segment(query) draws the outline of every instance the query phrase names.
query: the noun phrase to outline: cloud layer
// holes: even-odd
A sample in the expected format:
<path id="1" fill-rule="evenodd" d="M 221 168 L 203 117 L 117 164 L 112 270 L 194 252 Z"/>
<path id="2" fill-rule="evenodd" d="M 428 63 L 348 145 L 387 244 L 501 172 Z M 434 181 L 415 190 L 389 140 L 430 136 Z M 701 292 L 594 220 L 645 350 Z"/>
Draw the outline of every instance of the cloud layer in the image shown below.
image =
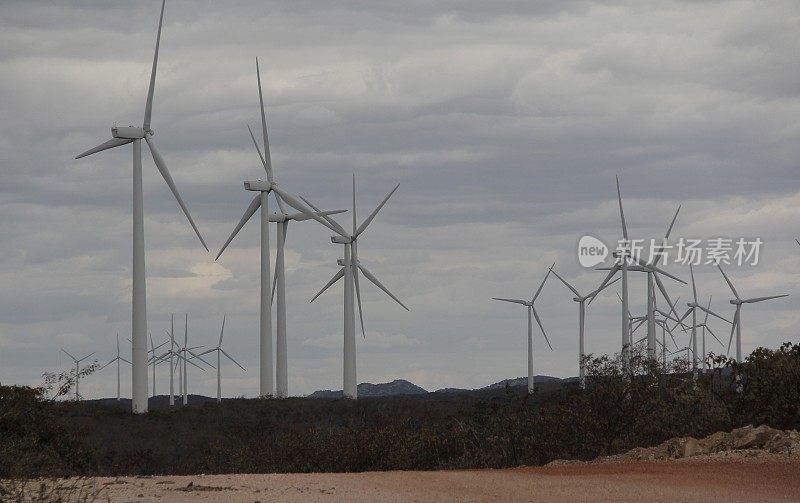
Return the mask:
<path id="1" fill-rule="evenodd" d="M 216 264 L 212 258 L 250 201 L 240 182 L 263 175 L 245 126 L 259 124 L 254 58 L 261 60 L 275 174 L 284 189 L 310 197 L 326 208 L 350 208 L 350 173 L 357 174 L 359 214 L 362 219 L 398 181 L 402 186 L 364 236 L 359 256 L 413 311 L 407 313 L 376 289 L 365 287 L 366 340 L 358 340 L 360 382 L 406 377 L 427 388 L 476 386 L 525 373 L 525 316 L 521 309 L 489 301 L 491 296 L 529 297 L 551 262 L 583 291 L 599 283 L 601 274 L 580 269 L 576 255 L 577 240 L 587 232 L 612 243 L 619 233 L 613 174 L 620 174 L 631 234 L 659 238 L 678 204 L 684 204 L 673 235 L 688 237 L 760 237 L 765 241 L 761 266 L 730 270 L 738 288 L 749 296 L 798 291 L 800 201 L 796 175 L 800 153 L 800 52 L 797 40 L 800 12 L 797 2 L 662 2 L 645 6 L 633 1 L 501 2 L 220 2 L 170 0 L 167 4 L 153 118 L 158 145 L 213 254 L 204 252 L 145 152 L 144 158 L 149 325 L 153 335 L 161 338 L 172 314 L 189 313 L 190 341 L 211 346 L 226 312 L 226 345 L 249 371 L 224 367 L 226 395 L 257 394 L 258 228 L 250 223 Z M 0 5 L 0 234 L 0 381 L 36 384 L 42 371 L 67 366 L 57 350 L 113 356 L 115 332 L 130 332 L 131 154 L 125 147 L 76 161 L 74 155 L 108 138 L 110 126 L 141 123 L 158 13 L 157 0 L 119 4 L 87 0 L 57 4 L 8 0 Z M 292 226 L 287 251 L 291 393 L 341 386 L 341 288 L 335 287 L 309 306 L 308 301 L 334 272 L 340 252 L 320 225 L 309 221 Z M 577 310 L 563 285 L 548 281 L 539 308 L 555 351 L 536 335 L 536 372 L 562 376 L 577 374 Z M 797 299 L 793 297 L 749 308 L 743 316 L 744 349 L 796 339 Z M 617 351 L 620 337 L 618 301 L 612 290 L 589 309 L 587 348 L 593 352 Z M 729 291 L 718 273 L 708 266 L 697 272 L 701 296 L 713 295 L 716 310 L 730 312 Z M 115 393 L 111 374 L 93 377 L 81 388 L 91 397 Z M 191 392 L 213 393 L 214 372 L 194 373 Z M 635 311 L 643 311 L 644 278 L 634 279 Z M 684 303 L 690 290 L 674 285 L 670 291 Z"/>

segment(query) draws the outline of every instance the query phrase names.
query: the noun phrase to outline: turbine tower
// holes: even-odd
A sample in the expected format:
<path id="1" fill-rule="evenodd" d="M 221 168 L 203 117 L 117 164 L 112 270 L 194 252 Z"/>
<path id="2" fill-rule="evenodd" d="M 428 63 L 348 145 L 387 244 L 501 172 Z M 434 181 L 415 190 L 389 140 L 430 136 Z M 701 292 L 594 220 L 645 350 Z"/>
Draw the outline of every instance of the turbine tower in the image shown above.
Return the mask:
<path id="1" fill-rule="evenodd" d="M 576 288 L 559 275 L 555 270 L 550 270 L 565 286 L 575 294 L 573 301 L 578 304 L 579 312 L 579 380 L 581 389 L 585 389 L 585 364 L 584 360 L 585 356 L 585 317 L 586 301 L 596 296 L 602 289 L 606 288 L 620 279 L 618 278 L 608 283 L 604 286 L 593 291 L 586 295 L 581 295 Z"/>
<path id="2" fill-rule="evenodd" d="M 399 186 L 399 183 L 361 224 L 357 226 L 356 205 L 355 176 L 353 174 L 353 192 L 352 233 L 348 233 L 343 227 L 308 201 L 303 199 L 319 216 L 313 214 L 307 210 L 303 211 L 316 219 L 324 221 L 326 226 L 338 235 L 331 236 L 331 241 L 336 244 L 342 244 L 344 248 L 344 259 L 336 262 L 342 267 L 332 278 L 309 302 L 312 302 L 337 281 L 344 278 L 344 322 L 343 375 L 343 394 L 345 398 L 357 399 L 356 355 L 355 336 L 354 289 L 357 297 L 362 331 L 362 335 L 365 336 L 359 279 L 359 271 L 371 282 L 408 311 L 409 309 L 376 278 L 358 259 L 357 244 L 358 238 L 366 229 Z"/>
<path id="3" fill-rule="evenodd" d="M 151 117 L 162 23 L 164 14 L 165 0 L 162 3 L 148 93 L 145 106 L 143 126 L 111 127 L 112 139 L 78 155 L 77 159 L 105 150 L 133 143 L 133 226 L 132 309 L 132 409 L 133 413 L 144 413 L 148 411 L 147 340 L 146 292 L 142 176 L 141 141 L 145 140 L 151 152 L 155 164 L 207 252 L 207 247 L 185 204 L 178 191 L 164 160 L 154 142 L 151 126 Z"/>
<path id="4" fill-rule="evenodd" d="M 751 298 L 747 299 L 741 299 L 737 291 L 732 283 L 719 264 L 716 264 L 735 297 L 729 302 L 737 307 L 736 308 L 727 350 L 729 353 L 732 340 L 735 332 L 736 336 L 736 361 L 742 362 L 741 320 L 740 314 L 743 304 L 750 304 L 789 296 L 787 294 L 775 295 L 771 296 Z"/>
<path id="5" fill-rule="evenodd" d="M 216 352 L 217 360 L 217 402 L 221 403 L 222 396 L 221 387 L 221 354 L 222 354 L 244 371 L 246 371 L 244 367 L 231 357 L 221 346 L 224 332 L 225 320 L 225 316 L 223 316 L 222 326 L 217 347 L 208 350 L 199 354 L 199 357 L 209 353 Z"/>
<path id="6" fill-rule="evenodd" d="M 84 358 L 77 359 L 71 354 L 62 348 L 62 351 L 70 357 L 74 361 L 76 369 L 75 380 L 75 400 L 78 401 L 80 400 L 79 388 L 80 374 L 80 363 L 95 354 L 95 352 L 90 353 L 90 354 L 83 357 Z"/>
<path id="7" fill-rule="evenodd" d="M 267 182 L 261 180 L 244 182 L 245 190 L 258 192 L 245 212 L 242 218 L 216 256 L 215 261 L 219 258 L 238 232 L 257 211 L 261 209 L 261 253 L 260 353 L 260 396 L 265 397 L 273 396 L 275 386 L 273 380 L 272 323 L 271 302 L 277 288 L 277 306 L 276 310 L 277 326 L 277 397 L 284 398 L 288 395 L 288 374 L 286 325 L 285 278 L 285 241 L 289 221 L 303 221 L 314 217 L 306 212 L 289 214 L 284 203 L 296 208 L 289 200 L 299 204 L 296 200 L 285 194 L 281 197 L 282 191 L 278 189 L 273 174 L 258 60 L 256 57 L 257 77 L 264 153 L 263 154 L 250 127 L 247 128 L 267 176 Z M 275 222 L 277 226 L 277 245 L 275 282 L 271 296 L 269 289 L 270 283 L 269 222 Z M 279 213 L 269 214 L 268 194 L 274 191 Z M 326 214 L 342 213 L 342 210 L 326 212 Z"/>
<path id="8" fill-rule="evenodd" d="M 123 361 L 131 365 L 131 362 L 120 355 L 119 335 L 117 332 L 116 337 L 116 344 L 117 356 L 101 367 L 98 371 L 100 371 L 112 363 L 117 362 L 117 392 L 116 397 L 117 401 L 121 401 L 121 385 L 120 362 Z"/>
<path id="9" fill-rule="evenodd" d="M 550 343 L 534 305 L 535 300 L 537 299 L 550 273 L 553 272 L 554 263 L 550 268 L 530 301 L 518 299 L 496 298 L 491 298 L 493 300 L 518 304 L 525 306 L 527 314 L 528 358 L 528 367 L 527 386 L 528 394 L 534 394 L 534 373 L 533 350 L 532 319 L 533 314 L 549 347 L 552 352 L 552 347 Z"/>

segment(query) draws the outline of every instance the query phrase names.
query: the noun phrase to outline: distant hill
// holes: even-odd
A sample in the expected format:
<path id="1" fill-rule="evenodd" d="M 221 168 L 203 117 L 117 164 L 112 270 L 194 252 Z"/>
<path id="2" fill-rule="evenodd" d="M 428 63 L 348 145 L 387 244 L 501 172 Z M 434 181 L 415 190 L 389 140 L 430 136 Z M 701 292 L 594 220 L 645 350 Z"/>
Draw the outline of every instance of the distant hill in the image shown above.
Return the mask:
<path id="1" fill-rule="evenodd" d="M 479 389 L 480 390 L 490 390 L 504 388 L 507 386 L 511 387 L 522 386 L 527 386 L 527 377 L 517 377 L 519 378 L 506 379 Z M 543 375 L 534 375 L 534 385 L 553 384 L 557 384 L 569 382 L 576 380 L 576 378 L 571 378 L 563 379 L 555 377 Z"/>
<path id="2" fill-rule="evenodd" d="M 360 383 L 357 388 L 359 398 L 396 396 L 405 395 L 418 395 L 429 394 L 427 390 L 407 380 L 397 379 L 387 383 Z M 527 377 L 522 377 L 506 379 L 477 389 L 451 388 L 445 388 L 434 391 L 438 394 L 452 394 L 499 391 L 507 387 L 516 388 L 527 386 Z M 535 375 L 534 382 L 540 391 L 550 391 L 563 385 L 577 381 L 576 376 L 564 379 L 543 375 Z M 113 397 L 85 401 L 107 407 L 120 407 L 130 411 L 131 403 L 130 398 L 122 398 L 119 402 Z M 149 398 L 149 407 L 152 411 L 169 409 L 169 395 L 160 395 Z M 331 399 L 342 398 L 342 390 L 318 390 L 309 395 L 308 398 Z M 201 395 L 189 394 L 188 399 L 189 406 L 199 406 L 205 403 L 216 402 L 215 398 Z M 180 397 L 176 395 L 175 403 L 179 407 L 182 403 Z M 232 398 L 222 398 L 227 401 Z"/>
<path id="3" fill-rule="evenodd" d="M 424 389 L 406 380 L 398 379 L 391 382 L 375 384 L 369 383 L 362 383 L 357 386 L 357 391 L 359 398 L 405 395 L 416 395 L 429 393 Z M 320 390 L 309 395 L 309 398 L 326 398 L 330 399 L 341 398 L 344 393 L 340 390 Z"/>

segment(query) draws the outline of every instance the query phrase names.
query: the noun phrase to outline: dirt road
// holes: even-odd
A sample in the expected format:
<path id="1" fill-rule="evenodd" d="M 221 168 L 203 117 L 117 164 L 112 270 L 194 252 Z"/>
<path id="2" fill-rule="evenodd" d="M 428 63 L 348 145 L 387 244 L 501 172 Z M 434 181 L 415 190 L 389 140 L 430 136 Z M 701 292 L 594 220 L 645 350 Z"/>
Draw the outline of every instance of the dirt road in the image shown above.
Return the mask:
<path id="1" fill-rule="evenodd" d="M 300 474 L 173 476 L 139 478 L 93 479 L 95 486 L 104 488 L 103 499 L 106 495 L 113 501 L 199 502 L 203 501 L 246 502 L 332 502 L 337 501 L 360 502 L 520 501 L 572 502 L 625 501 L 670 502 L 678 501 L 743 502 L 800 501 L 800 462 L 792 460 L 754 458 L 731 460 L 706 459 L 702 460 L 587 464 L 498 470 L 420 472 L 375 472 L 348 474 Z"/>

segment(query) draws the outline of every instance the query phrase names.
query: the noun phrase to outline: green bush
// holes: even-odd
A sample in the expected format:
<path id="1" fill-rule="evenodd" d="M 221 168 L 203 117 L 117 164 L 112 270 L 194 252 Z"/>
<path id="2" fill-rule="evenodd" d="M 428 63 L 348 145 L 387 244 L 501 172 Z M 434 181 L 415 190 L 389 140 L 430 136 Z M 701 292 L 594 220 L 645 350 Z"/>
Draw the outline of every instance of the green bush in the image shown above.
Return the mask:
<path id="1" fill-rule="evenodd" d="M 576 382 L 554 385 L 543 383 L 535 395 L 529 396 L 524 387 L 458 394 L 436 394 L 361 399 L 357 401 L 293 398 L 282 400 L 254 400 L 236 399 L 139 415 L 93 402 L 57 402 L 47 399 L 45 390 L 20 387 L 0 387 L 0 477 L 86 475 L 131 475 L 216 473 L 315 472 L 467 468 L 497 468 L 521 465 L 539 465 L 558 458 L 584 460 L 657 444 L 675 436 L 701 436 L 751 423 L 783 428 L 800 428 L 800 345 L 787 344 L 775 351 L 759 349 L 740 364 L 721 357 L 714 358 L 714 371 L 694 379 L 680 360 L 666 369 L 635 352 L 624 362 L 620 355 L 587 358 L 587 389 L 581 390 Z"/>

